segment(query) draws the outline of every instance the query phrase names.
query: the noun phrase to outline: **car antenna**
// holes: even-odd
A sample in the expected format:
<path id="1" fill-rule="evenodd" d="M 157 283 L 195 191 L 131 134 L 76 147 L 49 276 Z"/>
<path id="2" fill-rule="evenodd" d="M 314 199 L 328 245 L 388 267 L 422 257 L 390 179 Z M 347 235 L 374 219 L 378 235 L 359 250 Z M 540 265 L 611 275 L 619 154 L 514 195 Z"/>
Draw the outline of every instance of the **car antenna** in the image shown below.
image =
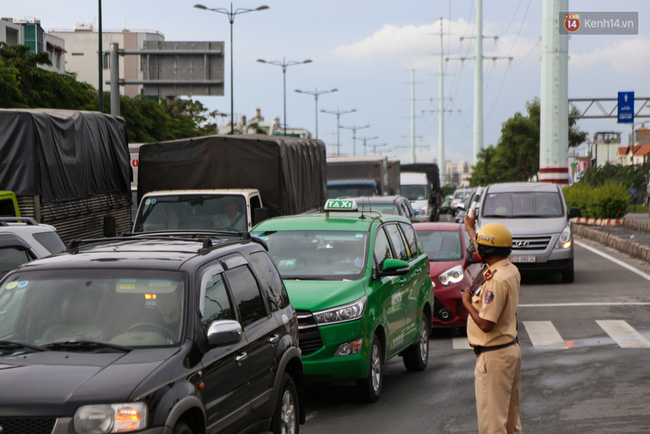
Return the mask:
<path id="1" fill-rule="evenodd" d="M 369 210 L 371 211 L 369 200 L 370 199 L 366 196 L 362 197 L 362 204 L 365 199 L 368 203 Z M 360 219 L 366 219 L 364 212 L 364 207 L 362 206 Z"/>

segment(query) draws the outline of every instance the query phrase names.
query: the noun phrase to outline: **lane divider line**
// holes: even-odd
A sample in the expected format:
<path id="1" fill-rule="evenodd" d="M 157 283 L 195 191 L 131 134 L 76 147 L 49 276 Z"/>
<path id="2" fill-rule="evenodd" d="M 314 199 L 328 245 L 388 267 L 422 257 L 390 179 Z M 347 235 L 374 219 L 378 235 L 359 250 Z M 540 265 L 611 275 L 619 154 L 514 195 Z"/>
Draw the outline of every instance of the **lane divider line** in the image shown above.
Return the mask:
<path id="1" fill-rule="evenodd" d="M 631 271 L 649 281 L 650 281 L 650 275 L 632 266 L 609 255 L 599 250 L 585 244 L 581 242 L 574 240 L 575 244 L 586 249 L 603 257 Z"/>

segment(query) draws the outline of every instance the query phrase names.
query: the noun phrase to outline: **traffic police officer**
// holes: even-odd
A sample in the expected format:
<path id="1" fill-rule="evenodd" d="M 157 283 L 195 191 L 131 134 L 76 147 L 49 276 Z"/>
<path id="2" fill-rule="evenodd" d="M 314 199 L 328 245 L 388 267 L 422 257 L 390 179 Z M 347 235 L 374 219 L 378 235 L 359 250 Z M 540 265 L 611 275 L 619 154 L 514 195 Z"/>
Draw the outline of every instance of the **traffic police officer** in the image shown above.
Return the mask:
<path id="1" fill-rule="evenodd" d="M 507 228 L 499 223 L 490 223 L 483 226 L 477 236 L 474 229 L 475 217 L 466 215 L 465 225 L 477 251 L 488 268 L 484 271 L 485 283 L 472 294 L 465 290 L 462 295 L 463 305 L 468 312 L 467 334 L 469 342 L 477 356 L 475 371 L 475 391 L 478 419 L 479 433 L 521 433 L 522 429 L 519 414 L 521 382 L 521 354 L 517 339 L 517 321 L 516 314 L 519 298 L 520 274 L 517 268 L 508 259 L 512 246 L 512 237 Z"/>

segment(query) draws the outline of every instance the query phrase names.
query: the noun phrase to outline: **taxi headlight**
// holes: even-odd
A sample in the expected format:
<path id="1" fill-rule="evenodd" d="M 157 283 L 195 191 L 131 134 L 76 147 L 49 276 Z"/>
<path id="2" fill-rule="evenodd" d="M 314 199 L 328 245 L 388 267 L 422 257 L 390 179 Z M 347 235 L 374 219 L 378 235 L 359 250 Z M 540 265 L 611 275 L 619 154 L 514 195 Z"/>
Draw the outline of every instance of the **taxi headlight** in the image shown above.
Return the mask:
<path id="1" fill-rule="evenodd" d="M 571 225 L 567 224 L 560 235 L 556 244 L 556 248 L 559 249 L 566 249 L 570 247 L 571 247 L 572 241 L 570 226 Z"/>
<path id="2" fill-rule="evenodd" d="M 360 318 L 364 315 L 367 298 L 366 295 L 360 299 L 352 303 L 334 308 L 313 313 L 313 318 L 318 325 L 325 325 L 350 321 Z"/>
<path id="3" fill-rule="evenodd" d="M 444 272 L 445 273 L 440 274 L 438 278 L 441 284 L 445 286 L 448 286 L 461 282 L 464 276 L 463 269 L 461 265 L 456 266 L 451 268 Z"/>
<path id="4" fill-rule="evenodd" d="M 131 403 L 100 405 L 89 405 L 80 407 L 75 413 L 73 420 L 75 432 L 82 434 L 97 434 L 112 433 L 131 432 L 141 430 L 145 428 L 147 423 L 147 409 L 144 403 L 139 402 L 137 403 Z"/>

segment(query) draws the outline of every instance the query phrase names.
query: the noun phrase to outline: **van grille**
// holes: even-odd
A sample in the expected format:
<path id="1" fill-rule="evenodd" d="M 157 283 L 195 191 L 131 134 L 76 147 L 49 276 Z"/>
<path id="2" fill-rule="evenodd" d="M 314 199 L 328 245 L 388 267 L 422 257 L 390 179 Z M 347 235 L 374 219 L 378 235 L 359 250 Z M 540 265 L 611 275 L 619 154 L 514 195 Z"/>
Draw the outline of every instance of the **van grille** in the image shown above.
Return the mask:
<path id="1" fill-rule="evenodd" d="M 298 310 L 297 312 L 299 331 L 299 346 L 302 351 L 303 356 L 311 354 L 320 349 L 323 345 L 319 329 L 313 318 L 311 312 L 302 310 Z"/>
<path id="2" fill-rule="evenodd" d="M 6 417 L 2 417 L 0 420 L 0 425 L 2 434 L 50 434 L 53 430 L 54 426 L 56 422 L 56 418 L 52 417 L 30 418 Z"/>
<path id="3" fill-rule="evenodd" d="M 540 236 L 538 237 L 513 237 L 513 251 L 522 252 L 534 250 L 546 250 L 547 247 L 551 240 L 551 236 Z"/>

